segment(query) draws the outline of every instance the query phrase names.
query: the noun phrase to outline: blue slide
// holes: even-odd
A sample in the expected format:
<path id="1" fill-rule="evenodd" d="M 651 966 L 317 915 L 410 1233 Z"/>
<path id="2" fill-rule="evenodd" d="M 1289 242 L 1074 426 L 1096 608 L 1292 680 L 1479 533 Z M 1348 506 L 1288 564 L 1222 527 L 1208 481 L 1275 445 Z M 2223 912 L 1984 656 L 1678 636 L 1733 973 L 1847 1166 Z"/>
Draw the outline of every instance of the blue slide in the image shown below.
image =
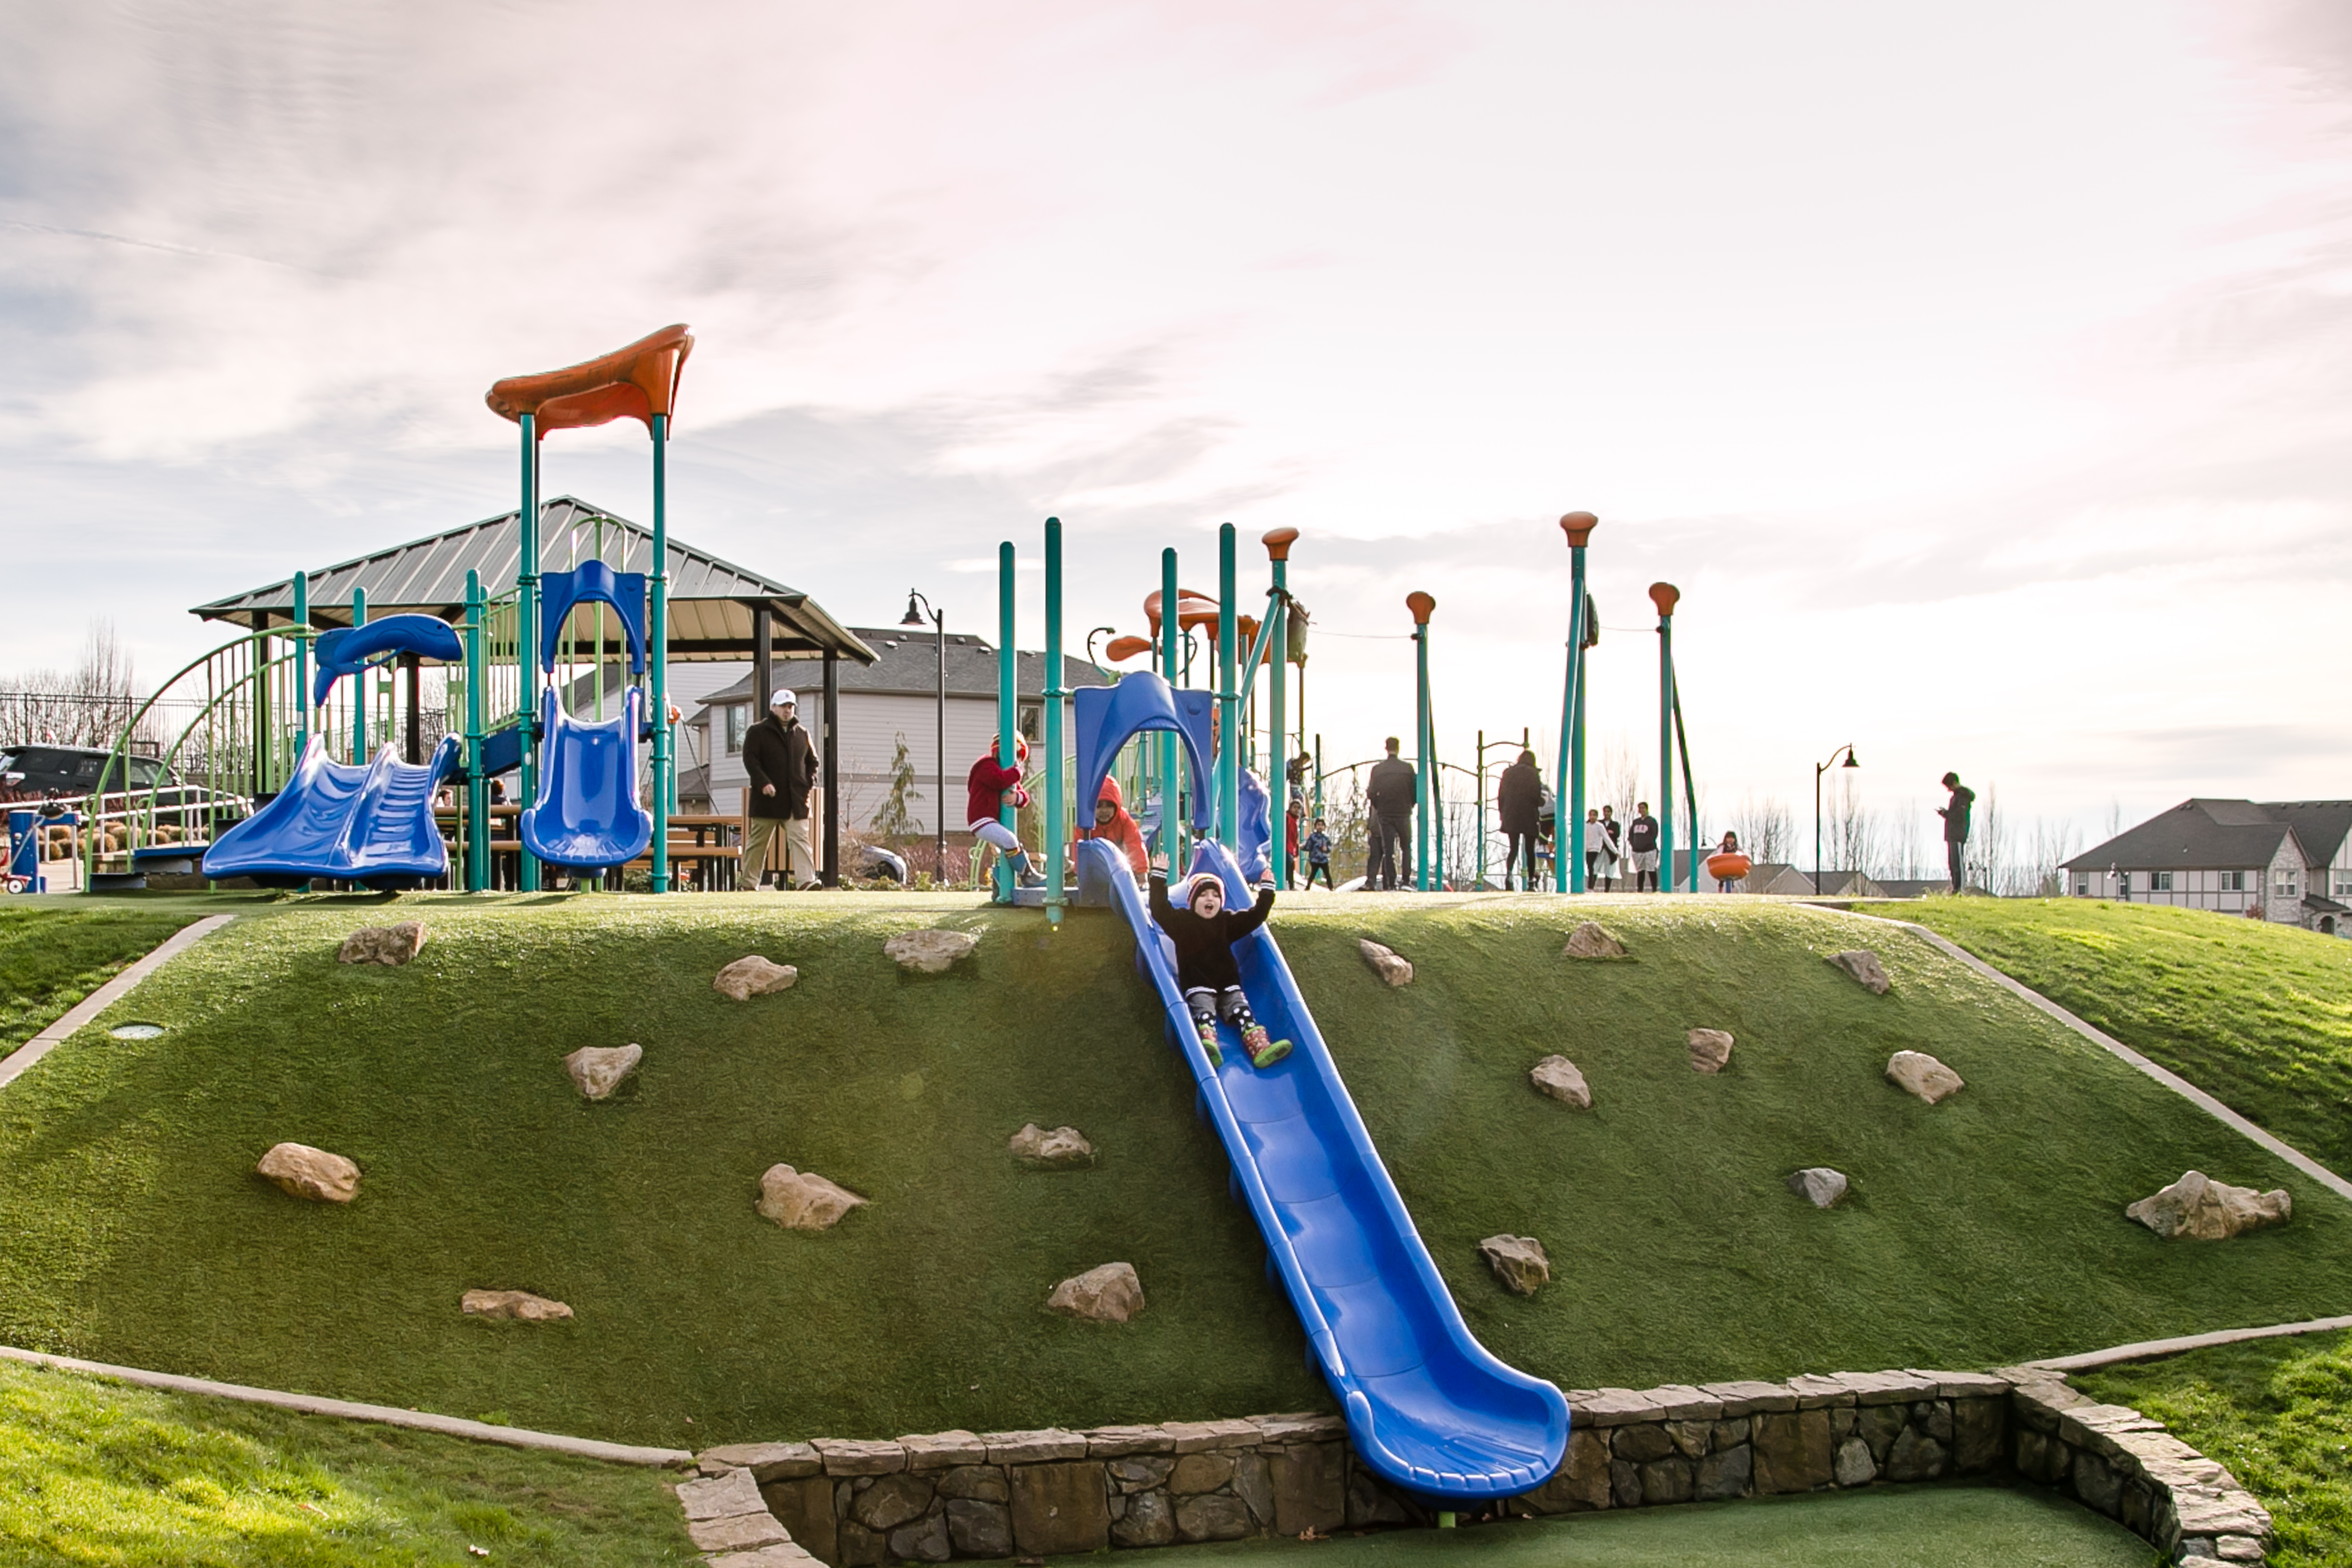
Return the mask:
<path id="1" fill-rule="evenodd" d="M 1342 1403 L 1350 1439 L 1360 1457 L 1387 1481 L 1442 1506 L 1520 1495 L 1553 1475 L 1565 1453 L 1570 1412 L 1556 1386 L 1505 1365 L 1473 1338 L 1403 1206 L 1269 931 L 1261 927 L 1234 948 L 1251 1009 L 1276 1037 L 1294 1041 L 1293 1054 L 1262 1073 L 1252 1068 L 1229 1026 L 1221 1025 L 1224 1064 L 1210 1068 L 1177 986 L 1171 947 L 1152 920 L 1118 846 L 1090 839 L 1076 846 L 1082 886 L 1106 889 L 1136 935 L 1139 963 L 1160 993 L 1171 1033 L 1190 1066 L 1206 1117 L 1214 1124 L 1326 1380 Z M 1202 845 L 1192 869 L 1216 873 L 1240 900 L 1247 886 L 1222 844 Z"/>
<path id="2" fill-rule="evenodd" d="M 637 742 L 644 726 L 645 697 L 641 688 L 627 688 L 621 715 L 608 721 L 582 721 L 566 716 L 551 687 L 542 694 L 542 731 L 547 736 L 537 802 L 520 814 L 520 840 L 542 862 L 581 872 L 596 872 L 619 867 L 645 853 L 650 845 L 653 820 L 639 798 Z"/>
<path id="3" fill-rule="evenodd" d="M 409 887 L 447 873 L 447 847 L 431 811 L 434 791 L 456 767 L 463 744 L 456 736 L 444 737 L 424 765 L 400 763 L 388 746 L 364 767 L 338 763 L 327 757 L 323 737 L 313 734 L 288 786 L 252 816 L 228 829 L 205 851 L 202 872 L 211 879 L 252 877 L 268 885 L 328 879 L 383 888 Z"/>

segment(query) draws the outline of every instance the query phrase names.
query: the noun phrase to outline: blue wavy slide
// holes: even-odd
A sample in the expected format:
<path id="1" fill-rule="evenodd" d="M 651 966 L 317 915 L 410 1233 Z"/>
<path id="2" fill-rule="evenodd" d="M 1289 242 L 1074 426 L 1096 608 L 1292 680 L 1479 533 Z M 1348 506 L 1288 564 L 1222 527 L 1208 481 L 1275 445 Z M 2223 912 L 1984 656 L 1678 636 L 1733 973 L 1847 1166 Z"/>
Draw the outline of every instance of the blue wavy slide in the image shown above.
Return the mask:
<path id="1" fill-rule="evenodd" d="M 365 767 L 338 763 L 326 756 L 323 737 L 314 734 L 288 785 L 256 814 L 226 831 L 203 857 L 203 873 L 213 880 L 250 876 L 268 883 L 327 879 L 385 887 L 409 886 L 446 874 L 447 850 L 432 812 L 433 793 L 456 766 L 463 743 L 455 736 L 445 737 L 421 766 L 400 762 L 387 746 Z"/>
<path id="2" fill-rule="evenodd" d="M 1503 1364 L 1472 1337 L 1386 1171 L 1270 931 L 1262 927 L 1235 946 L 1245 993 L 1260 1023 L 1295 1043 L 1291 1056 L 1262 1073 L 1252 1068 L 1229 1026 L 1221 1025 L 1224 1064 L 1212 1069 L 1177 989 L 1172 950 L 1153 921 L 1117 846 L 1091 839 L 1076 846 L 1087 883 L 1103 885 L 1138 938 L 1139 963 L 1159 992 L 1171 1032 L 1192 1072 L 1203 1109 L 1227 1149 L 1237 1187 L 1252 1211 L 1326 1380 L 1340 1400 L 1355 1450 L 1383 1479 L 1441 1506 L 1513 1496 L 1538 1487 L 1558 1468 L 1568 1441 L 1570 1409 L 1557 1387 Z M 1212 871 L 1237 892 L 1246 885 L 1222 845 L 1203 843 L 1192 869 Z"/>

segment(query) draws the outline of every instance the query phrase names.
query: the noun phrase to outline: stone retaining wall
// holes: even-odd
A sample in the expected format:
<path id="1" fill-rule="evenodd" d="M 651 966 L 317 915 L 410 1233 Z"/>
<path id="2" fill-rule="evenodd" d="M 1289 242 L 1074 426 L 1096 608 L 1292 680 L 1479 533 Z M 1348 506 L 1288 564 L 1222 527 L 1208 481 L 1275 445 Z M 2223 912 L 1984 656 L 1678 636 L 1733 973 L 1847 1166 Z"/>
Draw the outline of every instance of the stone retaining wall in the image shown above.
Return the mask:
<path id="1" fill-rule="evenodd" d="M 740 1507 L 756 1492 L 767 1514 L 697 1522 L 703 1549 L 753 1548 L 710 1561 L 734 1568 L 820 1560 L 837 1568 L 872 1568 L 886 1563 L 1057 1554 L 1434 1521 L 1423 1504 L 1390 1491 L 1356 1458 L 1337 1415 L 1295 1415 L 1152 1426 L 732 1446 L 704 1452 L 698 1464 Z M 1571 1436 L 1562 1467 L 1542 1488 L 1483 1510 L 1476 1518 L 1523 1517 L 2012 1473 L 2063 1489 L 2179 1557 L 2260 1563 L 2270 1520 L 2224 1470 L 2134 1411 L 2094 1405 L 2048 1371 L 2011 1369 L 1997 1374 L 1908 1370 L 1632 1390 L 1570 1391 Z"/>

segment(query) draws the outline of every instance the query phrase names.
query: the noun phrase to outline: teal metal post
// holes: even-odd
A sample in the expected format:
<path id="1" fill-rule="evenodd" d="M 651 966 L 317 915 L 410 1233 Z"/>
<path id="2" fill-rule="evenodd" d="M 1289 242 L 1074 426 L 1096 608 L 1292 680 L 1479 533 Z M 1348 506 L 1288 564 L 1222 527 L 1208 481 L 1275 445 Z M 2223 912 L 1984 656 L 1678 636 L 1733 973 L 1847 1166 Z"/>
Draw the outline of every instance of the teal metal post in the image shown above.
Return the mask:
<path id="1" fill-rule="evenodd" d="M 1486 807 L 1485 762 L 1486 741 L 1483 729 L 1476 732 L 1476 794 L 1475 799 L 1476 813 L 1476 855 L 1474 890 L 1484 890 L 1487 879 L 1487 834 L 1485 824 Z"/>
<path id="2" fill-rule="evenodd" d="M 1239 727 L 1240 709 L 1236 688 L 1238 629 L 1236 532 L 1230 521 L 1220 528 L 1220 584 L 1217 630 L 1218 680 L 1218 710 L 1221 732 L 1216 769 L 1218 837 L 1229 851 L 1238 856 L 1240 740 Z"/>
<path id="3" fill-rule="evenodd" d="M 352 723 L 351 762 L 355 766 L 366 766 L 371 757 L 368 742 L 368 696 L 369 672 L 363 668 L 352 675 Z M 354 588 L 352 597 L 352 626 L 356 628 L 364 625 L 367 617 L 365 588 Z"/>
<path id="4" fill-rule="evenodd" d="M 483 684 L 483 639 L 484 599 L 478 570 L 469 569 L 467 576 L 464 643 L 466 661 L 466 734 L 467 767 L 464 887 L 469 892 L 483 890 L 487 884 L 488 789 L 483 770 L 486 738 L 486 714 Z"/>
<path id="5" fill-rule="evenodd" d="M 1685 794 L 1693 853 L 1690 858 L 1689 892 L 1698 892 L 1699 857 L 1697 852 L 1701 840 L 1696 805 L 1695 781 L 1688 751 L 1687 739 L 1679 700 L 1678 675 L 1675 681 L 1672 700 L 1675 725 L 1681 756 Z"/>
<path id="6" fill-rule="evenodd" d="M 1160 773 L 1161 795 L 1160 847 L 1166 852 L 1172 875 L 1181 875 L 1187 864 L 1180 837 L 1182 817 L 1179 811 L 1178 746 L 1176 735 L 1162 731 L 1159 742 Z M 1160 624 L 1163 676 L 1171 688 L 1179 684 L 1181 631 L 1177 606 L 1179 602 L 1177 551 L 1166 547 L 1161 555 Z"/>
<path id="7" fill-rule="evenodd" d="M 1058 518 L 1049 517 L 1045 525 L 1045 670 L 1043 692 L 1043 767 L 1045 783 L 1045 906 L 1049 925 L 1059 926 L 1066 897 L 1065 874 L 1066 814 L 1062 772 L 1064 709 L 1062 626 L 1062 526 Z"/>
<path id="8" fill-rule="evenodd" d="M 307 572 L 296 572 L 293 581 L 293 614 L 296 657 L 296 709 L 295 764 L 298 768 L 307 750 L 312 711 L 309 664 L 311 642 Z"/>
<path id="9" fill-rule="evenodd" d="M 673 796 L 672 731 L 667 702 L 667 594 L 668 584 L 666 510 L 666 459 L 668 416 L 656 413 L 650 419 L 653 446 L 653 527 L 649 621 L 647 637 L 653 749 L 652 768 L 653 817 L 649 886 L 656 895 L 669 891 L 668 824 Z M 824 782 L 830 792 L 836 784 L 829 777 Z M 829 710 L 825 720 L 830 727 L 836 717 Z M 602 691 L 601 669 L 597 689 Z"/>
<path id="10" fill-rule="evenodd" d="M 1673 742 L 1676 701 L 1671 642 L 1672 615 L 1680 595 L 1674 585 L 1663 582 L 1652 584 L 1648 592 L 1659 614 L 1660 791 L 1659 838 L 1662 875 L 1659 880 L 1660 890 L 1674 891 L 1677 879 L 1675 869 L 1675 763 Z M 1698 850 L 1694 822 L 1690 858 L 1695 874 Z"/>
<path id="11" fill-rule="evenodd" d="M 1572 511 L 1559 519 L 1571 552 L 1571 616 L 1558 771 L 1555 779 L 1555 887 L 1560 892 L 1586 890 L 1583 856 L 1584 786 L 1583 682 L 1585 646 L 1590 629 L 1586 625 L 1587 591 L 1585 553 L 1589 538 L 1599 520 L 1588 511 Z"/>
<path id="12" fill-rule="evenodd" d="M 1016 570 L 1014 545 L 1010 542 L 1001 542 L 999 552 L 1000 597 L 999 616 L 999 720 L 998 759 L 1001 766 L 1019 769 L 1018 711 L 1016 677 L 1014 578 Z M 1010 860 L 1001 855 L 993 875 L 1000 902 L 1010 902 L 1018 879 Z M 1012 803 L 1010 791 L 1000 807 L 1000 821 L 1018 837 L 1017 809 Z"/>
<path id="13" fill-rule="evenodd" d="M 1286 821 L 1289 805 L 1286 720 L 1286 692 L 1289 677 L 1288 656 L 1288 606 L 1286 581 L 1288 555 L 1299 531 L 1294 528 L 1278 528 L 1261 537 L 1269 552 L 1274 590 L 1268 614 L 1274 626 L 1268 670 L 1271 679 L 1268 787 L 1269 791 L 1272 864 L 1276 885 L 1286 890 L 1290 887 L 1292 870 L 1288 857 Z"/>
<path id="14" fill-rule="evenodd" d="M 1418 776 L 1416 794 L 1416 889 L 1422 891 L 1429 891 L 1431 808 L 1435 780 L 1431 731 L 1428 651 L 1428 623 L 1434 607 L 1433 596 L 1417 590 L 1407 596 L 1406 604 L 1415 621 L 1413 638 L 1416 646 L 1417 693 L 1415 752 Z"/>
<path id="15" fill-rule="evenodd" d="M 535 801 L 538 778 L 539 679 L 538 591 L 540 569 L 538 436 L 535 413 L 523 413 L 519 419 L 521 442 L 521 468 L 519 526 L 517 646 L 520 679 L 520 768 L 518 784 L 519 797 L 525 805 Z M 519 847 L 519 888 L 523 890 L 538 890 L 541 885 L 540 863 L 527 847 Z"/>

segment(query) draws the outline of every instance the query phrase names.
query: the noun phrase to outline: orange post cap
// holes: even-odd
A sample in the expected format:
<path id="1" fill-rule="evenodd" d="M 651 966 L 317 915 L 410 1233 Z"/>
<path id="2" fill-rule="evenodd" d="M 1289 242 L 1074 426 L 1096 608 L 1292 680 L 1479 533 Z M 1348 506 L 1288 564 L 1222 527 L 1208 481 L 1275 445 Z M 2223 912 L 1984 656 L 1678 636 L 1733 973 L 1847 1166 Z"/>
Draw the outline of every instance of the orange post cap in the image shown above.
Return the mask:
<path id="1" fill-rule="evenodd" d="M 1406 602 L 1407 607 L 1412 613 L 1416 626 L 1426 626 L 1435 607 L 1435 599 L 1426 592 L 1415 591 L 1407 595 Z"/>
<path id="2" fill-rule="evenodd" d="M 1679 591 L 1674 584 L 1661 582 L 1653 584 L 1648 590 L 1648 595 L 1655 605 L 1661 616 L 1671 616 L 1679 599 Z"/>
<path id="3" fill-rule="evenodd" d="M 1582 548 L 1587 545 L 1591 534 L 1597 526 L 1599 521 L 1596 515 L 1589 511 L 1578 510 L 1563 515 L 1559 521 L 1559 525 L 1567 536 L 1569 544 L 1573 548 Z"/>
<path id="4" fill-rule="evenodd" d="M 1262 537 L 1262 542 L 1266 548 L 1270 560 L 1286 561 L 1289 558 L 1290 548 L 1299 536 L 1299 531 L 1294 527 L 1281 527 L 1267 531 Z"/>

